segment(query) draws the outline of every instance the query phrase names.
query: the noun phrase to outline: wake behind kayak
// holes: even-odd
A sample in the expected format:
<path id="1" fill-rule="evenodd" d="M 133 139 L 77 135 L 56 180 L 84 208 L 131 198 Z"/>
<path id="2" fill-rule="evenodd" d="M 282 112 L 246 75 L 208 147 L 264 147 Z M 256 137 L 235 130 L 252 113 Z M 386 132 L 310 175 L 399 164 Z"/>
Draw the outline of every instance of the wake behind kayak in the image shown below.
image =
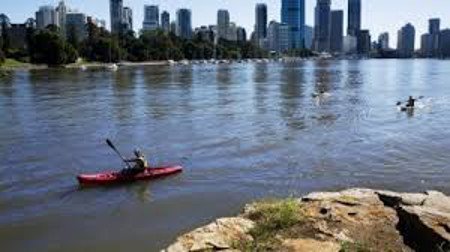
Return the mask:
<path id="1" fill-rule="evenodd" d="M 142 172 L 138 174 L 128 174 L 125 172 L 109 172 L 94 174 L 82 174 L 77 176 L 77 179 L 80 185 L 89 186 L 103 186 L 119 184 L 128 183 L 139 181 L 152 180 L 166 177 L 168 176 L 177 174 L 182 172 L 183 168 L 180 166 L 168 166 L 170 167 L 151 168 L 147 168 Z"/>

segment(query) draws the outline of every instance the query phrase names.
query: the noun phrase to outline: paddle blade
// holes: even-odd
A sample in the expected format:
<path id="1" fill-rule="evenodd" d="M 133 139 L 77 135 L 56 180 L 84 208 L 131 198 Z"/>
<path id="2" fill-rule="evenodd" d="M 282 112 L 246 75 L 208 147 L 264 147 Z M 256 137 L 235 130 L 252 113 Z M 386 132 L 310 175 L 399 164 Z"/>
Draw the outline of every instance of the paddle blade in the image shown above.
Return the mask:
<path id="1" fill-rule="evenodd" d="M 106 142 L 112 149 L 116 149 L 112 142 L 108 139 L 106 139 Z"/>

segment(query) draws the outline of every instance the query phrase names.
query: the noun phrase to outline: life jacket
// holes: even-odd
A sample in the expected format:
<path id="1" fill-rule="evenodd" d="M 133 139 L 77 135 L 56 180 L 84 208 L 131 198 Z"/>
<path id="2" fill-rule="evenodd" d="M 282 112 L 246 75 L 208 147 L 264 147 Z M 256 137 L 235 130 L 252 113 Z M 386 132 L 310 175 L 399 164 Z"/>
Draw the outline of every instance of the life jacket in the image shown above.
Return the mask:
<path id="1" fill-rule="evenodd" d="M 145 170 L 143 169 L 148 168 L 148 163 L 146 159 L 142 156 L 136 159 L 136 163 L 134 168 L 137 169 Z"/>

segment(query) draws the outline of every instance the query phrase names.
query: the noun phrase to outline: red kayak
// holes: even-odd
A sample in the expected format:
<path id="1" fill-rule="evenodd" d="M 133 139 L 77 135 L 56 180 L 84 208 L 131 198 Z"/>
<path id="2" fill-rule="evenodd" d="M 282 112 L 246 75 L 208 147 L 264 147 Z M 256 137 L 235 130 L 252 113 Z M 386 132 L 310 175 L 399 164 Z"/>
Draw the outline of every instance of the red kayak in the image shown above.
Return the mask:
<path id="1" fill-rule="evenodd" d="M 109 185 L 121 183 L 127 183 L 137 181 L 147 180 L 151 180 L 160 178 L 172 175 L 182 172 L 183 168 L 180 166 L 169 166 L 171 167 L 151 168 L 147 168 L 144 172 L 134 175 L 127 174 L 127 172 L 111 172 L 95 174 L 83 174 L 76 177 L 81 185 Z"/>

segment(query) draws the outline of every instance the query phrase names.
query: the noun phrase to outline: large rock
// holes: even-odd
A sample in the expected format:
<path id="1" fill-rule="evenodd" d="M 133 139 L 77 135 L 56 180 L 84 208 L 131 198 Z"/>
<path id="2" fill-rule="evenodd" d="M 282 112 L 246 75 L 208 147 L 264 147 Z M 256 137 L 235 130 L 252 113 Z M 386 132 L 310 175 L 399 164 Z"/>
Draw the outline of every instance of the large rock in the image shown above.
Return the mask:
<path id="1" fill-rule="evenodd" d="M 341 248 L 340 244 L 336 242 L 328 241 L 320 241 L 313 239 L 288 239 L 283 242 L 281 250 L 285 251 L 308 252 L 318 251 L 323 252 L 339 252 Z"/>
<path id="2" fill-rule="evenodd" d="M 312 193 L 298 199 L 303 218 L 301 222 L 286 230 L 275 235 L 280 241 L 279 251 L 334 251 L 390 251 L 450 251 L 450 198 L 442 193 L 434 191 L 423 193 L 399 193 L 379 190 L 361 189 L 351 189 L 339 192 L 324 192 Z M 247 233 L 257 224 L 248 219 L 259 208 L 257 203 L 247 205 L 241 217 L 220 219 L 204 227 L 182 236 L 172 245 L 164 251 L 171 252 L 206 251 L 234 251 L 233 246 L 236 241 L 243 240 L 252 241 L 253 237 Z"/>
<path id="3" fill-rule="evenodd" d="M 230 251 L 233 244 L 233 242 L 243 239 L 251 239 L 247 233 L 254 225 L 253 221 L 239 217 L 234 218 L 225 218 L 219 219 L 212 223 L 204 227 L 199 228 L 189 233 L 178 238 L 176 242 L 165 250 L 163 252 L 176 252 L 199 251 L 209 251 L 213 250 Z"/>
<path id="4" fill-rule="evenodd" d="M 442 193 L 434 191 L 429 191 L 423 194 L 403 194 L 379 191 L 378 193 L 382 201 L 388 206 L 396 209 L 400 221 L 397 226 L 403 237 L 406 244 L 417 251 L 450 251 L 450 198 Z"/>

